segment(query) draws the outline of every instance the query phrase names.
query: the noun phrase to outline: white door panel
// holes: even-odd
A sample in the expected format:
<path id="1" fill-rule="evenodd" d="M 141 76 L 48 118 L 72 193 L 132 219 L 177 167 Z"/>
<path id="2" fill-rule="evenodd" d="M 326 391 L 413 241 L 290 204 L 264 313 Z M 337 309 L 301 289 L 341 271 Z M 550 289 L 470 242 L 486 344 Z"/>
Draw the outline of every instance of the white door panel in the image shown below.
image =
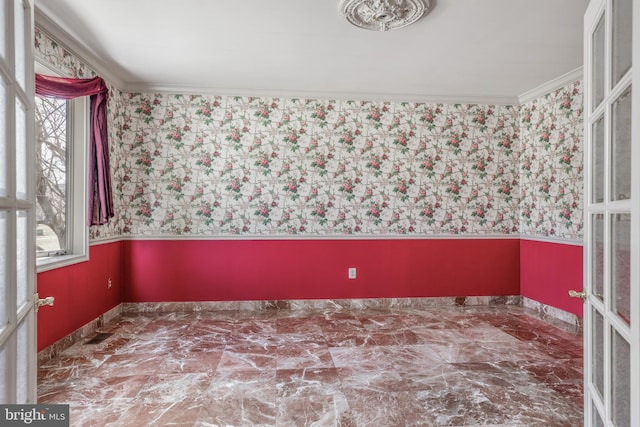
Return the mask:
<path id="1" fill-rule="evenodd" d="M 585 276 L 585 426 L 640 426 L 639 405 L 631 403 L 640 401 L 639 345 L 640 267 L 640 186 L 631 184 L 640 182 L 640 145 L 638 141 L 638 119 L 634 120 L 633 111 L 639 111 L 637 77 L 633 76 L 632 50 L 638 52 L 637 35 L 632 32 L 640 8 L 638 0 L 595 0 L 590 3 L 584 19 L 585 69 L 585 251 L 584 256 Z"/>
<path id="2" fill-rule="evenodd" d="M 34 90 L 33 67 L 33 0 L 4 0 L 0 6 L 0 24 L 3 33 L 0 37 L 0 403 L 36 403 L 36 324 L 34 304 L 35 285 L 34 212 L 33 170 L 34 152 L 32 147 L 34 122 L 33 109 Z"/>

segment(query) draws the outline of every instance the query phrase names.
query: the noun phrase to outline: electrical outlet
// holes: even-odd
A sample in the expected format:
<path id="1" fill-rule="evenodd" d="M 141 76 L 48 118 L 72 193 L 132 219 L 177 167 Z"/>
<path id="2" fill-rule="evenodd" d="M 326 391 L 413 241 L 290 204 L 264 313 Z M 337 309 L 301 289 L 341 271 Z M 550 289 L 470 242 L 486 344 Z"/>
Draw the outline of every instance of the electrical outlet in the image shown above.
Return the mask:
<path id="1" fill-rule="evenodd" d="M 108 278 L 108 289 L 111 289 L 112 287 L 112 279 L 110 278 Z"/>
<path id="2" fill-rule="evenodd" d="M 356 274 L 356 268 L 354 267 L 352 267 L 348 269 L 348 278 L 351 279 L 356 279 L 357 275 Z"/>

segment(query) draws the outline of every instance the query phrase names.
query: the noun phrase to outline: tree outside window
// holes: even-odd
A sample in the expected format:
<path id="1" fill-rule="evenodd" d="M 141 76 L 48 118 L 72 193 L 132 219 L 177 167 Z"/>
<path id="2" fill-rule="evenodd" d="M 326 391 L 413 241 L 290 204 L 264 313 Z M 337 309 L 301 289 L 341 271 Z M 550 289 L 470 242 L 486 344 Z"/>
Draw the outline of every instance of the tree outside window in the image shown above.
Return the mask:
<path id="1" fill-rule="evenodd" d="M 40 256 L 47 256 L 60 251 L 67 251 L 67 229 L 66 225 L 67 213 L 67 194 L 68 182 L 67 175 L 69 123 L 68 116 L 68 101 L 45 97 L 37 97 L 35 113 L 36 123 L 35 129 L 36 143 L 36 216 L 37 221 L 36 238 L 36 248 Z"/>

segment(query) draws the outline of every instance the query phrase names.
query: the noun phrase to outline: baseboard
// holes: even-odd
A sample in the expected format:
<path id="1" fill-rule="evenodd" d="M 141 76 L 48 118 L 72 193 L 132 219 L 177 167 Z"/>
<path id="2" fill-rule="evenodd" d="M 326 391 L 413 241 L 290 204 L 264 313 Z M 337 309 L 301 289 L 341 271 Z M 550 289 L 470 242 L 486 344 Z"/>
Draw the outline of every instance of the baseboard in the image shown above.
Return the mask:
<path id="1" fill-rule="evenodd" d="M 521 297 L 523 307 L 530 309 L 535 313 L 537 317 L 556 326 L 574 333 L 582 333 L 583 327 L 583 319 L 575 314 L 567 312 L 558 308 L 550 306 L 526 297 Z"/>
<path id="2" fill-rule="evenodd" d="M 38 361 L 39 365 L 55 357 L 74 344 L 92 335 L 101 328 L 115 319 L 119 318 L 122 312 L 122 304 L 120 304 L 104 313 L 93 320 L 87 323 L 73 332 L 38 352 Z"/>
<path id="3" fill-rule="evenodd" d="M 415 309 L 453 306 L 474 306 L 521 305 L 520 296 L 504 296 L 498 297 L 480 296 L 472 297 L 445 297 L 423 298 L 380 298 L 358 299 L 331 299 L 243 301 L 197 302 L 122 303 L 124 313 L 175 312 L 224 311 L 251 311 L 274 310 L 347 310 L 372 309 L 417 308 Z"/>

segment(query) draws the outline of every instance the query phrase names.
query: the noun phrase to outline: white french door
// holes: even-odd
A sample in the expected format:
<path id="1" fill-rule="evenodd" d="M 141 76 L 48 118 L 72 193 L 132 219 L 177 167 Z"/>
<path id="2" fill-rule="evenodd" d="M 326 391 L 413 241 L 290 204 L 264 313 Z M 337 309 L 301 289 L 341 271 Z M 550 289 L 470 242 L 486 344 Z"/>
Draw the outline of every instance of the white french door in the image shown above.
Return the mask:
<path id="1" fill-rule="evenodd" d="M 585 69 L 585 250 L 584 254 L 585 278 L 584 334 L 585 340 L 585 426 L 640 426 L 640 166 L 639 97 L 638 72 L 633 75 L 633 57 L 638 58 L 639 47 L 637 26 L 640 9 L 640 0 L 592 0 L 586 12 L 584 21 Z"/>
<path id="2" fill-rule="evenodd" d="M 36 403 L 36 333 L 35 302 L 34 197 L 32 172 L 34 155 L 33 140 L 34 117 L 33 38 L 33 0 L 1 0 L 0 5 L 0 262 L 0 403 Z"/>

